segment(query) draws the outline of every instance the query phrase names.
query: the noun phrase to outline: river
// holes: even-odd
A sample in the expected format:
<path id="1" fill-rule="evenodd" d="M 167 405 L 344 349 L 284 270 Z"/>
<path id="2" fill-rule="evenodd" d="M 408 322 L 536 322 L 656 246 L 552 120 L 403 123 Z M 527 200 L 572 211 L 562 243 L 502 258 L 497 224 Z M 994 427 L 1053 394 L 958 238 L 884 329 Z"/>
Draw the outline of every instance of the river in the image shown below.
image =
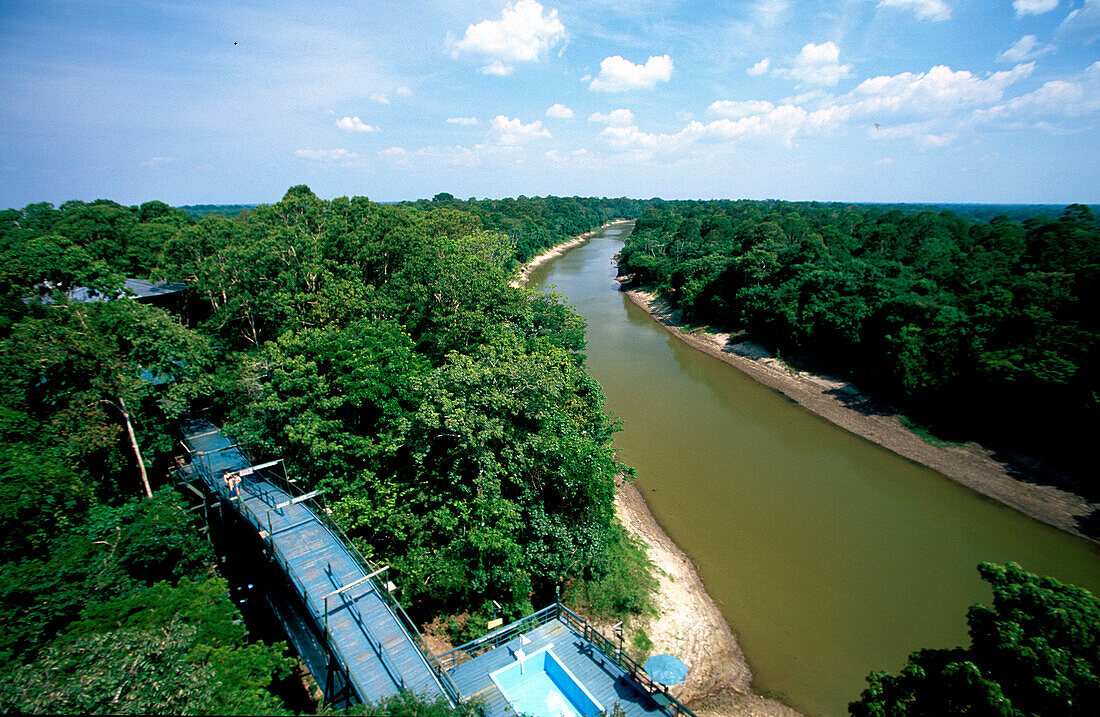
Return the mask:
<path id="1" fill-rule="evenodd" d="M 606 408 L 626 423 L 614 442 L 621 458 L 638 471 L 637 484 L 666 533 L 693 559 L 708 589 L 737 635 L 754 673 L 754 688 L 811 715 L 844 715 L 872 670 L 898 671 L 914 649 L 968 644 L 965 617 L 970 604 L 990 601 L 992 593 L 976 572 L 979 561 L 1017 562 L 1027 569 L 1100 592 L 1100 549 L 1094 544 L 1055 530 L 947 480 L 943 476 L 834 426 L 728 365 L 679 341 L 617 290 L 613 260 L 629 229 L 612 228 L 532 272 L 530 288 L 554 287 L 585 317 L 588 327 L 587 366 L 606 391 Z"/>

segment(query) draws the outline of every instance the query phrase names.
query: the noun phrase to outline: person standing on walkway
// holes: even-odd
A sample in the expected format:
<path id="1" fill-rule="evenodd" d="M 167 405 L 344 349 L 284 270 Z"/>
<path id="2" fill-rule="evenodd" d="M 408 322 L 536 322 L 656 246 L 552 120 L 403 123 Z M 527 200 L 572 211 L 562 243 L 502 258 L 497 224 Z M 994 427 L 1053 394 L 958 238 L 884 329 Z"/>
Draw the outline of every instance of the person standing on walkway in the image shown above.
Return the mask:
<path id="1" fill-rule="evenodd" d="M 235 472 L 227 472 L 224 477 L 226 484 L 233 496 L 235 498 L 239 499 L 240 495 L 239 487 L 242 480 L 239 474 Z"/>

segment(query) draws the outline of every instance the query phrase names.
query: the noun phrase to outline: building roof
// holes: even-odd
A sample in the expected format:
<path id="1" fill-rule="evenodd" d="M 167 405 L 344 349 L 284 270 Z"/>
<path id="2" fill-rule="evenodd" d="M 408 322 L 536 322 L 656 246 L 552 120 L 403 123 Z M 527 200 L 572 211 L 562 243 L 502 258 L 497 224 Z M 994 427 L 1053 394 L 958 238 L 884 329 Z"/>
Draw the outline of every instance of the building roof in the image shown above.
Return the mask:
<path id="1" fill-rule="evenodd" d="M 123 290 L 117 298 L 130 295 L 126 292 L 133 292 L 134 297 L 138 300 L 171 294 L 186 290 L 188 285 L 179 283 L 159 282 L 152 282 L 140 279 L 128 278 L 124 282 Z M 77 301 L 100 301 L 105 299 L 103 295 L 86 287 L 74 287 L 69 293 L 70 298 Z"/>
<path id="2" fill-rule="evenodd" d="M 113 298 L 131 297 L 141 301 L 182 292 L 190 288 L 188 284 L 165 282 L 151 282 L 143 279 L 127 278 L 124 282 L 122 291 Z M 107 296 L 102 293 L 88 287 L 80 286 L 74 286 L 67 293 L 71 300 L 82 302 L 97 302 L 107 300 Z M 36 300 L 43 305 L 53 304 L 52 298 L 47 295 L 39 297 L 28 297 L 22 300 L 28 304 Z M 47 282 L 46 287 L 55 288 Z"/>

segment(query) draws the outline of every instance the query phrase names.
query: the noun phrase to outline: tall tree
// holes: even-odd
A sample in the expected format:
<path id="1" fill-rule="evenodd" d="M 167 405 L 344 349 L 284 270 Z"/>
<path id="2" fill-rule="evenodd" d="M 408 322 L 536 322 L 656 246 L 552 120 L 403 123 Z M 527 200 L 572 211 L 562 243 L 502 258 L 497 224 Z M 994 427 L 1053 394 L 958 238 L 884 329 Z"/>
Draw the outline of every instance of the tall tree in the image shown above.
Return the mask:
<path id="1" fill-rule="evenodd" d="M 968 618 L 971 645 L 966 648 L 922 650 L 911 655 L 905 668 L 896 677 L 878 671 L 868 677 L 869 688 L 849 708 L 854 717 L 910 717 L 955 714 L 1021 717 L 1028 715 L 1092 715 L 1100 701 L 1100 600 L 1085 590 L 1026 572 L 1013 562 L 1004 567 L 983 562 L 978 571 L 993 588 L 993 607 L 972 606 Z"/>

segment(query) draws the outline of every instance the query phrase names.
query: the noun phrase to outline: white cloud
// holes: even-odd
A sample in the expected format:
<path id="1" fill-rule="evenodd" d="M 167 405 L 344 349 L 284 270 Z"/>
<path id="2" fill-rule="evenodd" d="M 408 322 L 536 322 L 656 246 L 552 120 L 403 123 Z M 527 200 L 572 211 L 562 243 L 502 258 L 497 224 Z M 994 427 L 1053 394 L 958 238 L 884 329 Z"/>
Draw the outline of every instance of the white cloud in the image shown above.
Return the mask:
<path id="1" fill-rule="evenodd" d="M 608 114 L 594 113 L 589 116 L 588 120 L 593 122 L 604 123 L 613 126 L 626 126 L 634 124 L 634 116 L 632 110 L 621 108 L 612 111 Z"/>
<path id="2" fill-rule="evenodd" d="M 635 126 L 610 126 L 601 131 L 599 137 L 607 142 L 613 147 L 619 149 L 651 149 L 663 144 L 666 149 L 672 148 L 678 135 L 671 135 L 665 134 L 661 135 L 645 133 Z"/>
<path id="3" fill-rule="evenodd" d="M 558 119 L 569 119 L 574 117 L 574 113 L 572 109 L 560 103 L 553 105 L 547 109 L 546 114 L 547 117 Z"/>
<path id="4" fill-rule="evenodd" d="M 1006 88 L 1018 80 L 1028 77 L 1034 71 L 1034 63 L 1019 64 L 1011 70 L 994 73 L 983 79 L 966 70 L 954 71 L 948 66 L 937 66 L 925 73 L 904 73 L 867 79 L 839 100 L 839 104 L 850 104 L 856 110 L 866 113 L 891 112 L 910 112 L 922 114 L 949 112 L 961 107 L 974 106 L 1000 101 Z"/>
<path id="5" fill-rule="evenodd" d="M 774 141 L 788 144 L 797 138 L 842 133 L 893 117 L 903 121 L 878 131 L 878 135 L 906 139 L 923 148 L 934 149 L 954 142 L 982 112 L 994 112 L 982 109 L 1003 102 L 1007 87 L 1033 73 L 1034 63 L 1026 63 L 1009 70 L 981 76 L 939 65 L 924 73 L 905 73 L 868 79 L 852 91 L 836 97 L 817 90 L 774 104 L 765 100 L 717 101 L 708 106 L 706 113 L 720 117 L 710 122 L 691 121 L 674 133 L 647 133 L 638 128 L 633 119 L 608 125 L 600 132 L 599 139 L 612 149 L 650 159 L 678 159 L 688 155 L 701 156 L 714 150 L 703 146 L 748 141 Z M 999 113 L 1005 114 L 1028 107 L 1055 106 L 1061 102 L 1072 112 L 1100 111 L 1100 61 L 1073 87 L 1052 83 L 1030 96 L 1009 101 Z M 830 51 L 819 55 L 829 60 L 835 56 Z M 592 118 L 606 121 L 610 116 L 599 115 Z"/>
<path id="6" fill-rule="evenodd" d="M 658 81 L 669 81 L 673 70 L 673 63 L 669 55 L 651 56 L 644 65 L 635 64 L 617 55 L 605 58 L 601 63 L 599 75 L 591 81 L 590 88 L 595 91 L 614 93 L 640 89 L 653 89 Z"/>
<path id="7" fill-rule="evenodd" d="M 537 61 L 558 43 L 566 39 L 567 34 L 555 8 L 543 15 L 543 6 L 535 0 L 519 0 L 501 10 L 501 20 L 487 20 L 468 26 L 462 39 L 455 41 L 449 40 L 452 57 L 465 53 L 481 56 L 488 61 L 481 71 L 487 74 L 506 75 L 513 71 L 515 63 Z"/>
<path id="8" fill-rule="evenodd" d="M 771 102 L 758 100 L 742 101 L 734 101 L 724 100 L 712 103 L 707 109 L 708 113 L 723 117 L 735 119 L 751 115 L 766 113 L 776 108 Z"/>
<path id="9" fill-rule="evenodd" d="M 395 89 L 395 94 L 402 97 L 407 97 L 412 95 L 412 90 L 406 86 L 400 86 Z"/>
<path id="10" fill-rule="evenodd" d="M 380 131 L 378 127 L 363 123 L 358 116 L 352 117 L 346 116 L 336 121 L 335 125 L 340 128 L 348 131 L 367 132 L 373 132 Z"/>
<path id="11" fill-rule="evenodd" d="M 539 139 L 551 137 L 550 132 L 544 128 L 541 122 L 537 120 L 529 124 L 524 125 L 518 118 L 509 118 L 503 115 L 499 115 L 491 121 L 491 133 L 501 145 L 516 145 Z"/>
<path id="12" fill-rule="evenodd" d="M 760 24 L 766 27 L 771 27 L 776 25 L 784 20 L 791 4 L 789 0 L 757 0 L 750 12 L 753 18 Z"/>
<path id="13" fill-rule="evenodd" d="M 829 41 L 821 44 L 808 43 L 801 49 L 791 68 L 774 70 L 776 74 L 793 79 L 804 85 L 813 85 L 834 86 L 842 79 L 852 76 L 854 69 L 851 64 L 839 65 L 839 47 L 834 43 Z"/>
<path id="14" fill-rule="evenodd" d="M 1014 0 L 1013 5 L 1016 12 L 1016 17 L 1020 18 L 1026 15 L 1036 15 L 1048 12 L 1056 8 L 1059 4 L 1059 0 Z"/>
<path id="15" fill-rule="evenodd" d="M 878 7 L 892 7 L 912 10 L 918 19 L 923 19 L 937 22 L 946 20 L 951 17 L 951 8 L 942 0 L 879 0 Z"/>
<path id="16" fill-rule="evenodd" d="M 781 104 L 788 104 L 803 105 L 809 103 L 827 99 L 829 96 L 823 89 L 813 89 L 781 100 Z"/>
<path id="17" fill-rule="evenodd" d="M 1015 121 L 1039 121 L 1044 122 L 1056 117 L 1077 117 L 1100 112 L 1100 61 L 1096 61 L 1076 78 L 1048 81 L 1038 89 L 976 113 L 979 118 Z"/>
<path id="18" fill-rule="evenodd" d="M 1085 0 L 1085 4 L 1081 7 L 1074 10 L 1063 20 L 1058 29 L 1059 36 L 1082 41 L 1086 44 L 1091 44 L 1100 38 L 1100 0 Z"/>
<path id="19" fill-rule="evenodd" d="M 508 76 L 512 74 L 514 70 L 514 65 L 504 63 L 498 60 L 494 60 L 480 69 L 483 74 L 495 76 Z"/>
<path id="20" fill-rule="evenodd" d="M 1011 47 L 998 55 L 996 60 L 1017 63 L 1036 59 L 1054 51 L 1054 46 L 1041 44 L 1034 35 L 1025 35 Z"/>
<path id="21" fill-rule="evenodd" d="M 154 156 L 147 160 L 142 162 L 142 165 L 150 167 L 157 167 L 173 163 L 176 161 L 174 157 L 162 156 Z"/>
<path id="22" fill-rule="evenodd" d="M 380 104 L 386 105 L 390 104 L 390 100 L 385 94 L 381 93 L 374 93 L 370 95 L 370 99 Z"/>
<path id="23" fill-rule="evenodd" d="M 407 160 L 408 152 L 400 147 L 394 146 L 380 151 L 375 154 L 378 158 L 391 161 L 400 162 Z"/>
<path id="24" fill-rule="evenodd" d="M 707 113 L 718 118 L 711 121 L 686 121 L 677 132 L 649 133 L 639 128 L 632 113 L 625 110 L 612 122 L 614 114 L 593 114 L 589 119 L 607 124 L 597 136 L 606 149 L 637 160 L 672 162 L 709 156 L 719 148 L 747 143 L 776 142 L 788 145 L 800 138 L 834 136 L 867 131 L 881 121 L 881 128 L 874 130 L 875 137 L 904 140 L 923 150 L 936 150 L 957 142 L 983 122 L 995 122 L 1003 128 L 1026 126 L 1064 132 L 1073 128 L 1058 124 L 1057 118 L 1081 117 L 1100 112 L 1100 60 L 1078 76 L 1046 83 L 1039 90 L 1006 100 L 1007 89 L 1034 73 L 1035 63 L 1021 63 L 1007 71 L 979 74 L 938 65 L 925 72 L 869 78 L 850 92 L 836 96 L 817 90 L 774 104 L 765 100 L 715 101 L 707 109 Z M 832 52 L 821 55 L 832 59 Z"/>
<path id="25" fill-rule="evenodd" d="M 910 123 L 889 127 L 883 127 L 876 130 L 875 135 L 876 139 L 895 139 L 906 138 L 914 140 L 917 144 L 926 148 L 934 148 L 941 147 L 952 142 L 958 137 L 954 131 L 942 131 L 937 123 L 933 121 L 923 121 Z"/>
<path id="26" fill-rule="evenodd" d="M 770 58 L 764 58 L 746 70 L 746 74 L 753 76 L 758 76 L 767 73 L 770 67 Z"/>
<path id="27" fill-rule="evenodd" d="M 360 155 L 342 148 L 327 150 L 300 149 L 295 151 L 295 155 L 302 158 L 315 161 L 335 162 L 353 160 L 362 157 Z"/>
<path id="28" fill-rule="evenodd" d="M 446 119 L 447 123 L 463 126 L 477 125 L 479 120 L 475 117 L 451 117 Z"/>
<path id="29" fill-rule="evenodd" d="M 711 145 L 751 138 L 776 140 L 787 143 L 800 134 L 812 134 L 827 130 L 850 117 L 847 108 L 833 107 L 812 111 L 793 105 L 772 106 L 768 102 L 758 105 L 762 112 L 734 119 L 720 119 L 707 123 L 692 120 L 676 133 L 645 133 L 635 125 L 609 126 L 600 132 L 599 138 L 618 151 L 639 153 L 640 158 L 660 157 L 674 159 L 692 152 L 697 145 Z"/>
<path id="30" fill-rule="evenodd" d="M 996 114 L 1028 112 L 1048 116 L 1053 113 L 1060 114 L 1081 114 L 1097 109 L 1097 96 L 1087 97 L 1085 89 L 1080 83 L 1062 80 L 1048 81 L 1037 90 L 1014 98 L 1003 104 L 990 108 L 989 113 Z"/>

